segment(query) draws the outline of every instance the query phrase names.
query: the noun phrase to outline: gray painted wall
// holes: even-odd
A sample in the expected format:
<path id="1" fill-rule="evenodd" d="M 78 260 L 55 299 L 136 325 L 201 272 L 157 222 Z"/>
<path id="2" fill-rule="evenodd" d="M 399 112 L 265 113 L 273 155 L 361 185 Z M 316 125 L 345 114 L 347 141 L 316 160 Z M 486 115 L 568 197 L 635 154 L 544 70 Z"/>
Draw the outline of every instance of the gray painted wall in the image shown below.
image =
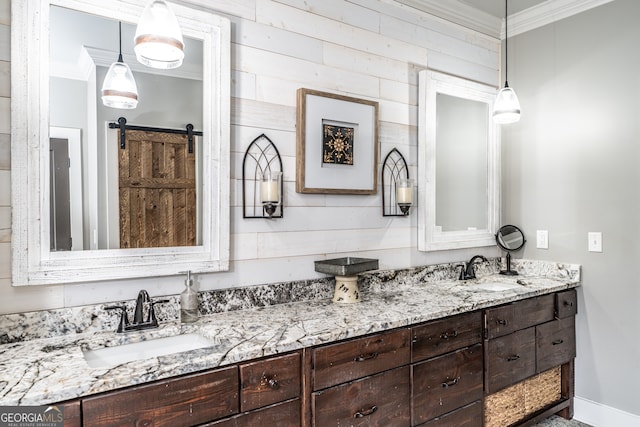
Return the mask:
<path id="1" fill-rule="evenodd" d="M 640 3 L 636 0 L 618 0 L 577 15 L 509 39 L 509 82 L 519 96 L 523 113 L 520 123 L 503 127 L 503 223 L 513 223 L 523 227 L 528 241 L 525 250 L 517 255 L 527 258 L 555 260 L 582 264 L 583 287 L 579 291 L 579 311 L 577 324 L 576 394 L 580 397 L 635 414 L 640 414 L 640 402 L 637 391 L 640 383 L 640 280 L 637 270 L 640 252 L 640 56 L 638 45 L 640 38 Z M 601 231 L 603 235 L 603 253 L 587 252 L 587 235 L 588 231 Z M 549 230 L 549 250 L 535 249 L 535 230 Z"/>

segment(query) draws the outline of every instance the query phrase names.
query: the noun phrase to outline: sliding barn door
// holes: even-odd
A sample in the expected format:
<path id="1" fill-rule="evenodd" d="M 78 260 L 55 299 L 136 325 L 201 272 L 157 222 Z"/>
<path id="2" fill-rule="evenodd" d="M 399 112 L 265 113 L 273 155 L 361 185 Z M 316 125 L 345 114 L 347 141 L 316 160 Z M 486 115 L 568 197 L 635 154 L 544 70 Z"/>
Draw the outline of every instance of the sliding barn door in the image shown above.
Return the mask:
<path id="1" fill-rule="evenodd" d="M 158 132 L 126 130 L 126 149 L 119 149 L 119 200 L 120 222 L 120 248 L 140 248 L 196 245 L 196 180 L 195 153 L 188 153 L 187 136 Z"/>

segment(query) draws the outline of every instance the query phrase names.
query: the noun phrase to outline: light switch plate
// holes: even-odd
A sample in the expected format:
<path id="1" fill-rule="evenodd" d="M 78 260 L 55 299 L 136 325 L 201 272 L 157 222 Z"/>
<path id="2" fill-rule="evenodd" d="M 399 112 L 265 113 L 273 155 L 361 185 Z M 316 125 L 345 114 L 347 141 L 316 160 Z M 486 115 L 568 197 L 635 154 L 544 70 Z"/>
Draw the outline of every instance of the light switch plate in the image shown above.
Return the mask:
<path id="1" fill-rule="evenodd" d="M 548 249 L 549 245 L 548 240 L 548 230 L 537 230 L 536 235 L 537 239 L 536 240 L 536 247 L 539 249 Z"/>
<path id="2" fill-rule="evenodd" d="M 593 252 L 602 252 L 602 233 L 600 232 L 588 232 L 588 251 Z"/>

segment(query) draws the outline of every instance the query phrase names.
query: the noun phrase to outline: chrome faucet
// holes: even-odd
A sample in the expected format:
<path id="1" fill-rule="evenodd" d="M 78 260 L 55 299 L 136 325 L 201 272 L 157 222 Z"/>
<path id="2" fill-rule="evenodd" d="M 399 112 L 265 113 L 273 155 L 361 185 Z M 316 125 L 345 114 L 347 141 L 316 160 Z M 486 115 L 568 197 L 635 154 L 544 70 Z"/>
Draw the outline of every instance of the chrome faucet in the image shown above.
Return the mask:
<path id="1" fill-rule="evenodd" d="M 154 328 L 158 327 L 158 322 L 155 314 L 154 305 L 156 304 L 169 302 L 168 299 L 152 301 L 147 291 L 145 290 L 140 290 L 137 297 L 133 322 L 130 322 L 128 316 L 126 306 L 124 304 L 112 306 L 106 306 L 104 310 L 121 310 L 121 315 L 118 327 L 116 332 L 118 333 L 141 330 Z M 148 306 L 147 317 L 144 321 L 144 309 L 146 304 Z"/>
<path id="2" fill-rule="evenodd" d="M 481 260 L 485 262 L 488 260 L 484 256 L 480 255 L 475 255 L 465 264 L 460 265 L 462 268 L 460 273 L 459 280 L 464 280 L 475 279 L 476 277 L 475 273 L 474 264 L 477 260 Z"/>

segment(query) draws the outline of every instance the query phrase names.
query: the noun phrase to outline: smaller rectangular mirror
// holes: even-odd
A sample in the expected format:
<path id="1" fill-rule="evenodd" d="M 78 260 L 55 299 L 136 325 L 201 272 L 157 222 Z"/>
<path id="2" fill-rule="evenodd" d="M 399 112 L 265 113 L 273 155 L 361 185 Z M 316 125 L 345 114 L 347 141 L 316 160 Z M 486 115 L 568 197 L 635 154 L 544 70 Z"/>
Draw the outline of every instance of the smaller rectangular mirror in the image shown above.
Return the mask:
<path id="1" fill-rule="evenodd" d="M 419 250 L 428 251 L 493 245 L 499 220 L 499 163 L 499 129 L 491 120 L 492 105 L 496 94 L 496 88 L 434 71 L 426 70 L 419 73 L 419 144 L 418 177 L 419 194 L 418 245 Z"/>

